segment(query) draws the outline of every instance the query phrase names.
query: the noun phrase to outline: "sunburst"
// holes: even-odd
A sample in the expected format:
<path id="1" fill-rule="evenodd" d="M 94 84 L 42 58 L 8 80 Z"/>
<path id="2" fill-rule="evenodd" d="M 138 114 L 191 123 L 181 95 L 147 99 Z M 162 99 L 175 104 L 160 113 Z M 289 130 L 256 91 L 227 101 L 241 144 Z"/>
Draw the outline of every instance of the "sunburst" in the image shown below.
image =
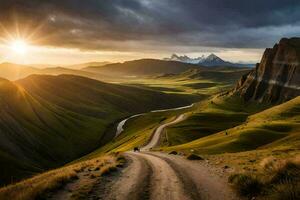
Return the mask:
<path id="1" fill-rule="evenodd" d="M 25 41 L 21 39 L 15 39 L 17 40 L 13 40 L 10 45 L 10 49 L 15 53 L 20 54 L 26 54 L 28 52 L 29 48 L 29 47 L 26 41 Z"/>

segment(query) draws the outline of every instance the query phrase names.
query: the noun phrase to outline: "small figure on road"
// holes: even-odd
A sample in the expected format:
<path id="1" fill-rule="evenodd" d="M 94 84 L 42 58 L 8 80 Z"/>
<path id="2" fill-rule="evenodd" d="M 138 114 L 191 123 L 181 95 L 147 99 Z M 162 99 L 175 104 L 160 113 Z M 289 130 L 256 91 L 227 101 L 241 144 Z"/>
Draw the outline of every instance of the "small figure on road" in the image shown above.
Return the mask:
<path id="1" fill-rule="evenodd" d="M 134 152 L 140 152 L 140 149 L 138 147 L 134 147 Z"/>

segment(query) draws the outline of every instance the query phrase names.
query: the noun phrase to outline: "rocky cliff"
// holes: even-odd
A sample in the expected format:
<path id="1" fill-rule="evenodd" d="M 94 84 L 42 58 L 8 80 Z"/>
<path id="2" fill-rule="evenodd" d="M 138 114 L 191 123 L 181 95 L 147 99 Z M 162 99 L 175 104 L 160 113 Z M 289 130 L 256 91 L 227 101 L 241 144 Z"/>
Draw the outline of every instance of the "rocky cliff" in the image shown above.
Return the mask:
<path id="1" fill-rule="evenodd" d="M 247 101 L 255 100 L 255 101 L 271 103 L 279 103 L 291 99 L 300 95 L 300 38 L 284 38 L 272 48 L 269 48 L 265 50 L 264 54 L 260 63 L 256 65 L 256 68 L 247 74 L 242 77 L 239 81 L 236 87 L 234 88 L 233 93 L 241 96 Z"/>

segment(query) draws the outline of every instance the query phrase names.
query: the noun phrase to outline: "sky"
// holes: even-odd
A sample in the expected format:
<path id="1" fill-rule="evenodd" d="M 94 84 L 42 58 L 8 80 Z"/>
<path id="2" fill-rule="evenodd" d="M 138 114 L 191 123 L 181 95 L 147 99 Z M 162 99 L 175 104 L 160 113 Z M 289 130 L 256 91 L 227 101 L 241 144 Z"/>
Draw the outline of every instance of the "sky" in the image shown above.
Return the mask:
<path id="1" fill-rule="evenodd" d="M 249 1 L 239 0 L 42 0 L 1 0 L 0 5 L 0 62 L 59 64 L 70 64 L 94 61 L 109 61 L 114 62 L 144 58 L 161 58 L 169 56 L 173 53 L 181 55 L 185 54 L 194 57 L 214 53 L 226 60 L 237 62 L 259 62 L 265 48 L 271 47 L 283 37 L 291 37 L 300 36 L 300 0 L 253 0 Z"/>

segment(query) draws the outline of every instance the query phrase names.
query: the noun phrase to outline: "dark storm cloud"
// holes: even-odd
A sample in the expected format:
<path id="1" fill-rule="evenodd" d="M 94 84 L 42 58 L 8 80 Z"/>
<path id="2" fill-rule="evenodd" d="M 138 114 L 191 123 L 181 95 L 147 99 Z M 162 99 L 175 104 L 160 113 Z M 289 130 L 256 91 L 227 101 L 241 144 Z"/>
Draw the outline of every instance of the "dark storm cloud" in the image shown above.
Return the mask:
<path id="1" fill-rule="evenodd" d="M 300 36 L 300 0 L 254 0 L 250 1 L 234 0 L 42 0 L 0 0 L 0 21 L 3 27 L 14 33 L 18 26 L 22 35 L 27 35 L 35 31 L 35 37 L 40 38 L 37 42 L 56 46 L 77 47 L 83 49 L 114 50 L 129 50 L 169 48 L 177 46 L 194 47 L 199 46 L 248 48 L 252 47 L 257 48 L 269 46 L 282 37 Z"/>

